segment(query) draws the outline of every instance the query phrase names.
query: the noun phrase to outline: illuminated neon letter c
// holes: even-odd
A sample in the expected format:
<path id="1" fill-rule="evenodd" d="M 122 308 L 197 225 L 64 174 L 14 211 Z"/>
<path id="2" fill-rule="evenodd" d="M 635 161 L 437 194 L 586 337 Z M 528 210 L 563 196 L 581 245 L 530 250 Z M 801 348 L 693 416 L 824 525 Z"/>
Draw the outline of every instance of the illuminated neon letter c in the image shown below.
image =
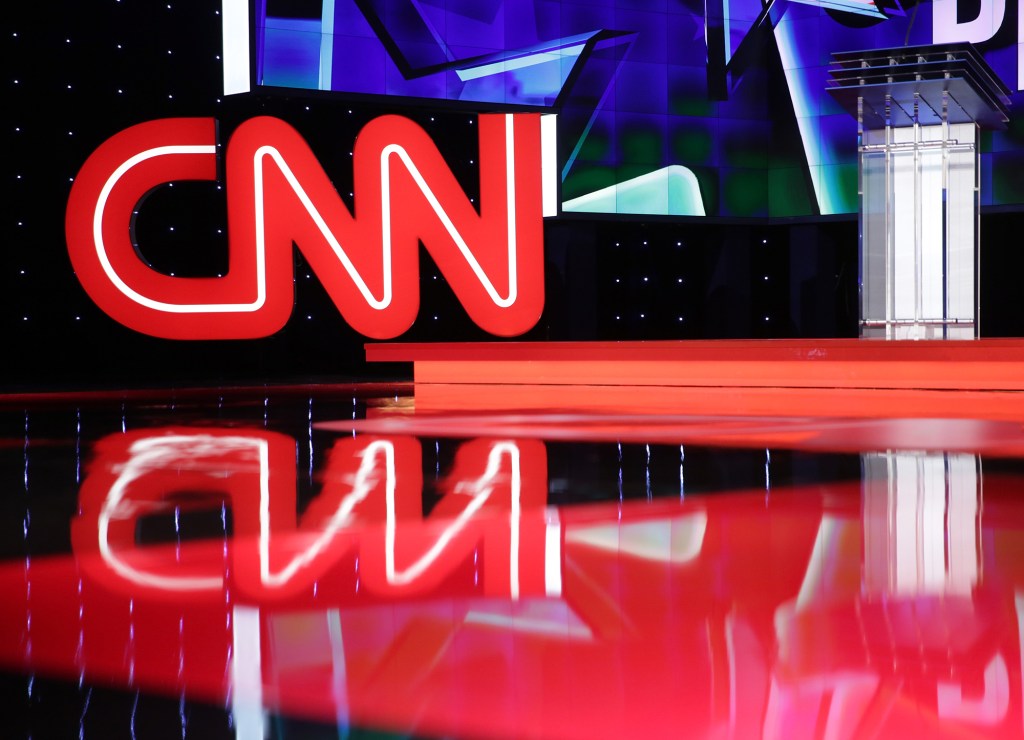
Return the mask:
<path id="1" fill-rule="evenodd" d="M 80 282 L 97 305 L 116 321 L 145 333 L 170 338 L 224 338 L 225 319 L 230 319 L 232 337 L 256 337 L 271 334 L 286 323 L 292 305 L 268 302 L 258 270 L 263 267 L 252 253 L 244 250 L 231 250 L 227 277 L 183 278 L 162 274 L 144 262 L 132 242 L 130 224 L 140 200 L 155 187 L 178 180 L 217 180 L 217 148 L 216 121 L 211 118 L 165 119 L 136 125 L 110 138 L 89 157 L 75 180 L 68 203 L 65 226 L 70 258 Z"/>

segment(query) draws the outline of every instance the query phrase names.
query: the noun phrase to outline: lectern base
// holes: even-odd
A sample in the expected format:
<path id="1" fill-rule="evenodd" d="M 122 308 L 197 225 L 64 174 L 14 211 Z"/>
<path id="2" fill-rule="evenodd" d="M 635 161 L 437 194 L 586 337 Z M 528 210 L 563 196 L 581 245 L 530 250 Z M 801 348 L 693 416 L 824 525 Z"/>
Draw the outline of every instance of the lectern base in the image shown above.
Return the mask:
<path id="1" fill-rule="evenodd" d="M 903 323 L 861 322 L 860 329 L 860 337 L 866 339 L 909 340 L 939 340 L 943 339 L 964 340 L 971 340 L 977 337 L 975 323 L 970 321 L 958 322 L 909 322 Z"/>

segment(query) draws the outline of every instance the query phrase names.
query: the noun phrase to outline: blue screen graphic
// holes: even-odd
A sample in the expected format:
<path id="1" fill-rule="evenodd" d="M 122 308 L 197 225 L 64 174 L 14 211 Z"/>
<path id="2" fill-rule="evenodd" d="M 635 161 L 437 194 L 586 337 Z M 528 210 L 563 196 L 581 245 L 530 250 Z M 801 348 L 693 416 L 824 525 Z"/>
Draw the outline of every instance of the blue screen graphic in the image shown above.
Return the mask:
<path id="1" fill-rule="evenodd" d="M 557 112 L 563 211 L 723 217 L 791 217 L 857 212 L 856 121 L 826 93 L 830 53 L 971 40 L 1010 90 L 1019 89 L 1017 11 L 1002 0 L 766 0 L 324 0 L 303 5 L 258 0 L 256 6 L 256 64 L 258 85 L 457 102 L 484 110 L 507 106 Z M 1012 119 L 1007 129 L 982 136 L 983 205 L 1024 204 L 1024 185 L 1013 175 L 1024 156 L 1024 127 Z"/>

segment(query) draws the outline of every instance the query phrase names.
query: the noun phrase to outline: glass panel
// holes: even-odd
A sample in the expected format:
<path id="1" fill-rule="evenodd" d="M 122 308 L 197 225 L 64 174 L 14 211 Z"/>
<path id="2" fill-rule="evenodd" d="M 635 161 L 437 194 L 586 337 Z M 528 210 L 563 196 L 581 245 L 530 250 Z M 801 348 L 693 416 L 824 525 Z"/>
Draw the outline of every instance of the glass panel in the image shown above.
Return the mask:
<path id="1" fill-rule="evenodd" d="M 912 126 L 865 131 L 862 136 L 860 163 L 861 232 L 861 336 L 896 339 L 975 338 L 977 312 L 978 174 L 977 126 L 972 123 L 943 126 Z"/>

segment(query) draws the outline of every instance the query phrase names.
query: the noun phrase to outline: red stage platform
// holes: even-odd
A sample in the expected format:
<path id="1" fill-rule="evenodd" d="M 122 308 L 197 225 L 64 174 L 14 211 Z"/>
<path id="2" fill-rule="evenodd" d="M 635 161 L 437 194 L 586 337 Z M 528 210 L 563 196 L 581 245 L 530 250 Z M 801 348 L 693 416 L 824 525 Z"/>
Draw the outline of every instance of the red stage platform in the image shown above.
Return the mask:
<path id="1" fill-rule="evenodd" d="M 417 409 L 479 409 L 554 408 L 637 411 L 646 413 L 783 414 L 873 417 L 890 416 L 1024 419 L 1024 340 L 997 339 L 957 342 L 925 342 L 841 339 L 835 340 L 751 340 L 554 343 L 366 344 L 368 361 L 413 363 Z"/>

